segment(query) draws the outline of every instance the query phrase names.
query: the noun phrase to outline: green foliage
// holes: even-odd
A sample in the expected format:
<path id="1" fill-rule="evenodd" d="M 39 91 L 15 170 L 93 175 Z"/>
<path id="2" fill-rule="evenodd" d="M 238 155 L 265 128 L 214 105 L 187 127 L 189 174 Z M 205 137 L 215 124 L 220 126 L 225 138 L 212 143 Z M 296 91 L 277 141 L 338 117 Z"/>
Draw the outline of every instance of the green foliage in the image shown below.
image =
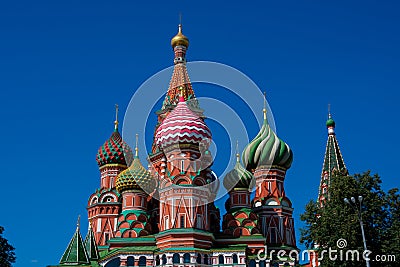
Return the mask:
<path id="1" fill-rule="evenodd" d="M 12 263 L 14 263 L 16 259 L 14 251 L 14 247 L 13 247 L 9 244 L 7 239 L 6 239 L 2 236 L 4 229 L 1 225 L 0 227 L 0 266 L 3 267 L 10 267 Z"/>
<path id="2" fill-rule="evenodd" d="M 362 174 L 348 175 L 346 171 L 338 172 L 332 177 L 329 189 L 329 200 L 321 204 L 311 200 L 306 206 L 305 211 L 301 216 L 301 220 L 305 222 L 305 228 L 301 229 L 301 237 L 300 242 L 306 245 L 307 248 L 312 249 L 317 243 L 319 253 L 330 248 L 334 250 L 343 250 L 345 254 L 347 250 L 356 250 L 360 252 L 360 261 L 345 260 L 345 255 L 342 261 L 338 260 L 333 261 L 326 255 L 321 262 L 323 266 L 365 266 L 365 262 L 362 258 L 363 246 L 361 230 L 356 207 L 352 207 L 344 202 L 344 198 L 348 198 L 362 196 L 363 200 L 361 207 L 365 233 L 366 237 L 368 250 L 373 251 L 369 258 L 374 259 L 376 255 L 395 255 L 397 261 L 377 264 L 371 261 L 371 266 L 399 266 L 400 258 L 400 197 L 397 189 L 393 189 L 386 193 L 382 190 L 381 185 L 382 181 L 378 175 L 371 176 L 370 172 L 366 172 Z M 346 248 L 340 248 L 336 245 L 339 239 L 344 239 L 348 242 Z M 357 199 L 357 208 L 360 209 L 359 203 Z M 333 255 L 337 255 L 340 260 L 339 252 Z"/>

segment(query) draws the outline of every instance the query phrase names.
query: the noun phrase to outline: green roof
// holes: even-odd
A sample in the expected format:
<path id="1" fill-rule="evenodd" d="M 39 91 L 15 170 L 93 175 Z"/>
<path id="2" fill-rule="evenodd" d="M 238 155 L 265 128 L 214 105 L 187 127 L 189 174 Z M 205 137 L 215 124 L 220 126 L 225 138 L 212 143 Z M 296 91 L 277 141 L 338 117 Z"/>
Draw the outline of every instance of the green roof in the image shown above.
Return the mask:
<path id="1" fill-rule="evenodd" d="M 79 224 L 71 240 L 60 261 L 61 265 L 65 264 L 66 265 L 90 265 L 90 261 L 79 229 Z"/>
<path id="2" fill-rule="evenodd" d="M 88 254 L 90 260 L 93 261 L 98 260 L 99 258 L 99 254 L 94 235 L 92 228 L 89 226 L 88 232 L 84 243 L 85 243 L 85 247 Z"/>

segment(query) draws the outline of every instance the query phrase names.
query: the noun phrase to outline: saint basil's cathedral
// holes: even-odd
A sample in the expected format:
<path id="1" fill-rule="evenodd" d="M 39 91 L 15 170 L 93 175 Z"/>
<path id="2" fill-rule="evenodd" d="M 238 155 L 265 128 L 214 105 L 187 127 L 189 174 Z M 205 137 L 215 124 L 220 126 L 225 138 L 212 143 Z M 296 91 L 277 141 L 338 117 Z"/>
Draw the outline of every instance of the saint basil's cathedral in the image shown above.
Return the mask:
<path id="1" fill-rule="evenodd" d="M 222 184 L 230 194 L 225 204 L 226 214 L 221 215 L 214 203 L 221 182 L 212 170 L 212 155 L 208 149 L 213 135 L 205 122 L 205 118 L 197 100 L 186 69 L 186 53 L 190 43 L 179 24 L 178 34 L 171 39 L 174 55 L 174 67 L 172 77 L 161 109 L 156 112 L 158 119 L 154 135 L 151 152 L 148 156 L 148 170 L 144 167 L 138 155 L 138 146 L 132 151 L 122 138 L 116 118 L 114 130 L 109 139 L 99 148 L 96 159 L 100 169 L 100 186 L 89 198 L 87 205 L 89 228 L 85 240 L 80 233 L 79 221 L 75 232 L 57 266 L 102 266 L 107 267 L 130 266 L 205 266 L 268 267 L 295 266 L 296 262 L 288 257 L 282 258 L 264 253 L 265 247 L 272 250 L 297 251 L 292 204 L 285 192 L 284 183 L 286 172 L 291 166 L 293 154 L 288 145 L 279 138 L 269 125 L 264 107 L 263 114 L 263 123 L 259 132 L 245 148 L 241 157 L 238 152 L 235 166 L 223 177 Z M 334 133 L 335 122 L 330 117 L 327 123 L 329 135 L 318 200 L 323 201 L 328 191 L 332 169 L 345 167 Z"/>

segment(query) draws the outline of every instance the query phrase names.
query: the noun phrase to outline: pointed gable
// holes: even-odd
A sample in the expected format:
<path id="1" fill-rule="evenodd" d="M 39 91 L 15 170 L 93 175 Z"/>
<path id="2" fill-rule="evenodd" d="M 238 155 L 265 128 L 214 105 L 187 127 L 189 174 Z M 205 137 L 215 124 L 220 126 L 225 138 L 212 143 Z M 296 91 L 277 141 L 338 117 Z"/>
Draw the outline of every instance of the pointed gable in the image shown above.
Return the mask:
<path id="1" fill-rule="evenodd" d="M 79 228 L 79 223 L 74 234 L 71 240 L 60 261 L 61 266 L 62 265 L 89 265 L 90 263 L 87 251 L 86 250 Z"/>
<path id="2" fill-rule="evenodd" d="M 99 258 L 99 254 L 94 235 L 93 231 L 91 226 L 89 226 L 88 232 L 86 236 L 84 244 L 90 261 L 97 261 Z"/>

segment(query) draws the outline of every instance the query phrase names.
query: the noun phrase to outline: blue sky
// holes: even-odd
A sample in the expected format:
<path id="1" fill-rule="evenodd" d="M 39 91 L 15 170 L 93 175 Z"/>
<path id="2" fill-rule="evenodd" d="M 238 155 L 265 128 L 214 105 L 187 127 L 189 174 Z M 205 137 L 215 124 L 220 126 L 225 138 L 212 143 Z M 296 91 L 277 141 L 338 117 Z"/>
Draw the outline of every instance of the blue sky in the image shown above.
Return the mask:
<path id="1" fill-rule="evenodd" d="M 399 131 L 398 117 L 400 44 L 398 1 L 260 1 L 249 4 L 239 1 L 230 1 L 229 5 L 216 1 L 202 1 L 198 4 L 181 1 L 164 1 L 157 3 L 130 1 L 38 1 L 2 1 L 0 8 L 0 109 L 3 119 L 0 136 L 3 141 L 1 157 L 2 166 L 1 185 L 3 200 L 1 207 L 0 222 L 6 229 L 5 235 L 16 248 L 18 266 L 42 266 L 58 262 L 74 231 L 78 214 L 82 215 L 82 235 L 86 234 L 86 207 L 88 196 L 99 186 L 99 173 L 95 158 L 96 150 L 110 136 L 113 126 L 115 102 L 124 111 L 136 89 L 153 74 L 171 65 L 173 56 L 169 41 L 176 32 L 179 11 L 183 13 L 184 33 L 191 39 L 188 61 L 201 60 L 217 61 L 234 67 L 246 74 L 267 92 L 280 138 L 286 141 L 294 151 L 294 162 L 286 177 L 285 188 L 294 205 L 296 228 L 302 227 L 299 216 L 308 200 L 316 198 L 327 135 L 325 124 L 328 103 L 332 104 L 332 112 L 337 124 L 336 131 L 344 158 L 351 173 L 361 172 L 369 169 L 381 175 L 385 189 L 399 186 L 396 169 Z M 227 162 L 222 160 L 215 164 L 217 169 Z M 256 135 L 256 126 L 248 130 Z"/>

